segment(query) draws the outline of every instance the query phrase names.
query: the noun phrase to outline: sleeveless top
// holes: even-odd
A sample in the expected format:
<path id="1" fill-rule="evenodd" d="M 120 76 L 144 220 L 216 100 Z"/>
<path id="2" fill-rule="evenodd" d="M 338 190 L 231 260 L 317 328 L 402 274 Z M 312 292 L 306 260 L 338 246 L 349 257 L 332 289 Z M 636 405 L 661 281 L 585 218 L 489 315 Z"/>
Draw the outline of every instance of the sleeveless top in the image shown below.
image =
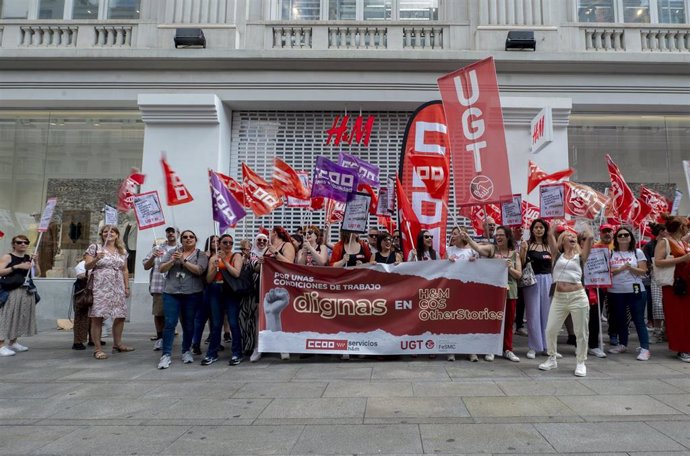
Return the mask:
<path id="1" fill-rule="evenodd" d="M 552 257 L 550 252 L 546 249 L 542 251 L 534 250 L 530 250 L 530 247 L 537 244 L 529 244 L 526 256 L 528 261 L 531 262 L 534 274 L 551 274 L 552 270 Z"/>
<path id="2" fill-rule="evenodd" d="M 307 251 L 306 256 L 305 262 L 307 266 L 320 266 L 314 261 L 314 257 L 311 252 Z M 321 244 L 318 244 L 315 250 L 320 253 L 321 253 Z"/>
<path id="3" fill-rule="evenodd" d="M 10 261 L 6 267 L 10 268 L 26 262 L 31 261 L 30 255 L 25 255 L 22 257 L 15 256 L 14 254 L 10 253 Z M 16 269 L 3 277 L 5 281 L 12 277 L 17 276 L 17 277 L 21 276 L 23 279 L 27 274 L 27 270 L 21 269 Z"/>
<path id="4" fill-rule="evenodd" d="M 582 275 L 583 273 L 581 265 L 580 254 L 576 254 L 572 259 L 566 259 L 563 254 L 559 255 L 553 268 L 553 282 L 560 282 L 578 284 L 582 284 Z"/>
<path id="5" fill-rule="evenodd" d="M 356 266 L 357 259 L 364 263 L 364 255 L 362 247 L 362 245 L 358 243 L 359 249 L 356 254 L 349 254 L 347 265 L 348 266 Z M 343 247 L 343 253 L 346 254 L 347 252 L 346 253 Z"/>
<path id="6" fill-rule="evenodd" d="M 375 254 L 375 259 L 376 263 L 390 264 L 394 264 L 396 261 L 396 253 L 392 249 L 386 257 L 382 256 L 380 252 L 377 251 Z"/>

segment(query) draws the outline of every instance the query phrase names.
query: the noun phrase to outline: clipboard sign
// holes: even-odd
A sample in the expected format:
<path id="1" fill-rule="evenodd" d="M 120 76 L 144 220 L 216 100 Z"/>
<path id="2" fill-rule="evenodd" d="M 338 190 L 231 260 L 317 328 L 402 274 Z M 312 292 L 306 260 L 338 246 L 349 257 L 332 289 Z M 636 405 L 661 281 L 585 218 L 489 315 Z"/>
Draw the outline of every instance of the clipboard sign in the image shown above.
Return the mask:
<path id="1" fill-rule="evenodd" d="M 540 186 L 540 214 L 543 219 L 561 219 L 565 217 L 565 205 L 564 203 L 565 187 L 563 183 L 557 183 L 555 184 L 544 184 Z"/>
<path id="2" fill-rule="evenodd" d="M 515 194 L 510 197 L 510 199 L 501 200 L 501 208 L 502 224 L 509 227 L 520 226 L 523 224 L 522 209 L 522 198 L 520 194 Z"/>
<path id="3" fill-rule="evenodd" d="M 342 225 L 342 229 L 345 230 L 360 233 L 365 233 L 367 230 L 367 224 L 369 216 L 369 208 L 371 197 L 368 193 L 353 193 L 351 200 L 346 203 Z"/>
<path id="4" fill-rule="evenodd" d="M 165 224 L 165 219 L 160 201 L 160 199 L 157 191 L 151 191 L 141 194 L 135 195 L 133 199 L 133 206 L 139 231 L 140 230 L 151 228 Z"/>
<path id="5" fill-rule="evenodd" d="M 589 258 L 585 264 L 584 272 L 585 286 L 595 286 L 605 288 L 612 287 L 612 276 L 609 264 L 610 252 L 607 247 L 595 247 L 590 250 Z"/>
<path id="6" fill-rule="evenodd" d="M 44 232 L 48 231 L 49 225 L 54 213 L 57 202 L 57 197 L 53 197 L 48 199 L 41 215 L 39 226 L 37 230 L 39 232 Z"/>

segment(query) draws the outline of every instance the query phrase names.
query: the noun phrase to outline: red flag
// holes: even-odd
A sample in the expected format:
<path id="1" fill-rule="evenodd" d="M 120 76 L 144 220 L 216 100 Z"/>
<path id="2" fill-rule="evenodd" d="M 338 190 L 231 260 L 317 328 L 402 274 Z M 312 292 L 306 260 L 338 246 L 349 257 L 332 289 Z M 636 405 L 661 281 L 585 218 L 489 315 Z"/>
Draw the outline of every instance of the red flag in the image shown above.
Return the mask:
<path id="1" fill-rule="evenodd" d="M 556 182 L 573 174 L 575 170 L 570 168 L 549 174 L 539 168 L 534 162 L 530 160 L 528 166 L 528 179 L 527 192 L 530 193 L 538 186 L 542 183 L 547 182 Z"/>
<path id="2" fill-rule="evenodd" d="M 323 209 L 325 205 L 325 198 L 321 197 L 311 198 L 311 203 L 309 208 L 311 211 L 315 211 Z"/>
<path id="3" fill-rule="evenodd" d="M 243 185 L 248 206 L 257 216 L 263 216 L 268 214 L 283 204 L 282 200 L 276 193 L 273 187 L 269 184 L 244 163 L 242 163 Z"/>
<path id="4" fill-rule="evenodd" d="M 344 218 L 345 203 L 330 199 L 326 199 L 326 219 L 327 223 L 331 224 L 336 223 L 341 223 Z"/>
<path id="5" fill-rule="evenodd" d="M 5 236 L 4 232 L 0 231 L 0 239 L 4 238 L 4 234 Z"/>
<path id="6" fill-rule="evenodd" d="M 416 175 L 426 188 L 430 196 L 437 199 L 443 199 L 448 192 L 449 184 L 449 157 L 446 155 L 437 155 L 409 153 L 409 159 Z"/>
<path id="7" fill-rule="evenodd" d="M 647 222 L 647 218 L 652 215 L 653 211 L 651 206 L 641 199 L 636 199 L 637 203 L 638 210 L 636 210 L 634 214 L 632 214 L 630 220 L 634 227 L 638 228 L 642 226 Z"/>
<path id="8" fill-rule="evenodd" d="M 118 191 L 118 200 L 117 209 L 120 211 L 127 212 L 132 208 L 134 195 L 139 194 L 139 186 L 143 185 L 146 176 L 140 173 L 137 168 L 132 168 L 128 177 L 121 184 Z"/>
<path id="9" fill-rule="evenodd" d="M 469 219 L 475 232 L 479 235 L 484 235 L 483 225 L 486 219 L 489 217 L 493 218 L 497 225 L 502 225 L 502 216 L 500 207 L 498 205 L 490 204 L 484 205 L 476 205 L 463 207 L 460 212 L 460 214 Z"/>
<path id="10" fill-rule="evenodd" d="M 512 191 L 503 120 L 495 67 L 493 58 L 489 57 L 438 79 L 438 86 L 441 93 L 450 142 L 455 190 L 457 205 L 474 205 L 500 201 L 511 196 Z"/>
<path id="11" fill-rule="evenodd" d="M 278 195 L 283 196 L 290 196 L 302 200 L 309 199 L 310 193 L 303 185 L 298 173 L 284 161 L 278 157 L 274 157 L 274 162 L 272 180 L 273 187 Z"/>
<path id="12" fill-rule="evenodd" d="M 672 204 L 669 200 L 662 195 L 642 185 L 640 188 L 640 196 L 639 200 L 644 201 L 651 209 L 651 216 L 655 221 L 659 221 L 660 215 L 664 213 L 670 213 L 670 208 Z"/>
<path id="13" fill-rule="evenodd" d="M 379 215 L 377 216 L 378 224 L 381 226 L 385 227 L 386 231 L 390 234 L 392 235 L 396 229 L 397 224 L 396 223 L 390 216 L 385 216 Z"/>
<path id="14" fill-rule="evenodd" d="M 618 216 L 621 221 L 628 221 L 634 217 L 635 213 L 638 209 L 638 205 L 637 200 L 621 174 L 619 169 L 607 153 L 606 159 L 611 182 L 611 187 L 610 191 L 613 209 L 617 212 Z"/>
<path id="15" fill-rule="evenodd" d="M 532 222 L 536 219 L 540 217 L 540 208 L 522 199 L 523 228 L 526 231 L 528 231 L 530 227 Z"/>
<path id="16" fill-rule="evenodd" d="M 161 162 L 166 182 L 167 196 L 167 206 L 173 206 L 188 203 L 194 200 L 192 196 L 186 187 L 181 181 L 178 175 L 172 170 L 164 157 L 161 157 Z"/>
<path id="17" fill-rule="evenodd" d="M 378 201 L 378 198 L 373 188 L 369 184 L 363 183 L 358 184 L 358 191 L 365 192 L 369 194 L 371 198 L 369 208 L 369 213 L 372 215 L 377 215 L 376 213 Z"/>
<path id="18" fill-rule="evenodd" d="M 216 172 L 216 174 L 232 195 L 243 207 L 248 207 L 244 193 L 244 189 L 241 184 L 231 177 L 220 173 Z"/>
<path id="19" fill-rule="evenodd" d="M 565 213 L 577 217 L 581 217 L 590 219 L 594 219 L 601 211 L 607 205 L 608 199 L 605 195 L 595 190 L 588 186 L 569 181 L 565 183 Z"/>
<path id="20" fill-rule="evenodd" d="M 405 193 L 399 178 L 396 177 L 396 192 L 399 215 L 399 223 L 402 240 L 401 244 L 404 254 L 403 258 L 407 258 L 409 251 L 415 249 L 416 236 L 422 228 L 418 219 Z"/>

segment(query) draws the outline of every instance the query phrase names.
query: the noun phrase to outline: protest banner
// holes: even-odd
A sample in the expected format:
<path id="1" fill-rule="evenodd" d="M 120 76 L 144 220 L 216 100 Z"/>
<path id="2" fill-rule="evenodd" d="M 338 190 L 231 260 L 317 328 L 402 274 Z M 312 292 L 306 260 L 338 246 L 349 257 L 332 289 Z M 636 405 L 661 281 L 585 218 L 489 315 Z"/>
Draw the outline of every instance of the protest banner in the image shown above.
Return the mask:
<path id="1" fill-rule="evenodd" d="M 157 191 L 151 191 L 134 196 L 133 205 L 139 231 L 140 230 L 151 228 L 165 224 L 165 219 L 160 201 L 159 196 Z"/>
<path id="2" fill-rule="evenodd" d="M 590 253 L 584 269 L 585 286 L 596 286 L 604 288 L 612 286 L 612 278 L 609 264 L 610 250 L 606 247 L 595 247 L 590 249 Z"/>
<path id="3" fill-rule="evenodd" d="M 48 199 L 44 208 L 42 212 L 39 224 L 37 231 L 41 233 L 48 231 L 50 222 L 52 218 L 55 208 L 57 204 L 57 197 L 53 197 Z"/>
<path id="4" fill-rule="evenodd" d="M 514 194 L 511 199 L 501 202 L 502 224 L 506 226 L 521 226 L 523 222 L 522 209 L 522 198 L 520 194 Z"/>
<path id="5" fill-rule="evenodd" d="M 486 259 L 474 261 L 429 261 L 392 265 L 374 264 L 347 269 L 303 266 L 266 259 L 262 267 L 259 316 L 259 352 L 367 354 L 384 355 L 388 354 L 501 353 L 507 278 L 507 266 L 504 260 Z"/>
<path id="6" fill-rule="evenodd" d="M 362 233 L 366 232 L 369 213 L 369 206 L 371 198 L 369 194 L 359 192 L 354 194 L 350 200 L 346 203 L 342 225 L 342 229 L 344 230 Z"/>
<path id="7" fill-rule="evenodd" d="M 106 204 L 104 207 L 104 222 L 106 225 L 117 226 L 118 222 L 118 213 L 116 208 Z"/>
<path id="8" fill-rule="evenodd" d="M 563 183 L 558 183 L 556 184 L 544 184 L 540 186 L 540 214 L 543 219 L 563 218 L 565 215 L 565 211 L 564 196 L 565 192 Z"/>

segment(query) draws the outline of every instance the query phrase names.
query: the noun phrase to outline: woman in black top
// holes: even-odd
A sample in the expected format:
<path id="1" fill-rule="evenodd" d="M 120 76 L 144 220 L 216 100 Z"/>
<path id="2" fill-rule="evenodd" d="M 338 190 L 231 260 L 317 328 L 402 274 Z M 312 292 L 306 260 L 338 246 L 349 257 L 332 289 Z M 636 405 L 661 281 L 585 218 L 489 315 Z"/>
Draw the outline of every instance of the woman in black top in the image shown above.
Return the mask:
<path id="1" fill-rule="evenodd" d="M 415 249 L 411 250 L 406 261 L 420 261 L 441 259 L 433 247 L 433 236 L 428 230 L 422 230 L 418 233 L 415 245 Z"/>
<path id="2" fill-rule="evenodd" d="M 522 288 L 524 297 L 528 331 L 528 347 L 527 358 L 534 359 L 537 353 L 546 351 L 546 336 L 545 332 L 547 323 L 551 300 L 549 296 L 549 291 L 552 281 L 551 271 L 552 265 L 552 257 L 549 249 L 548 238 L 549 223 L 542 219 L 536 219 L 531 223 L 529 240 L 522 243 L 520 256 L 524 268 L 530 263 L 536 278 L 536 284 Z"/>
<path id="3" fill-rule="evenodd" d="M 377 252 L 372 257 L 370 261 L 372 263 L 395 264 L 402 262 L 402 254 L 394 250 L 393 245 L 393 239 L 389 233 L 384 231 L 377 234 L 376 246 Z"/>

